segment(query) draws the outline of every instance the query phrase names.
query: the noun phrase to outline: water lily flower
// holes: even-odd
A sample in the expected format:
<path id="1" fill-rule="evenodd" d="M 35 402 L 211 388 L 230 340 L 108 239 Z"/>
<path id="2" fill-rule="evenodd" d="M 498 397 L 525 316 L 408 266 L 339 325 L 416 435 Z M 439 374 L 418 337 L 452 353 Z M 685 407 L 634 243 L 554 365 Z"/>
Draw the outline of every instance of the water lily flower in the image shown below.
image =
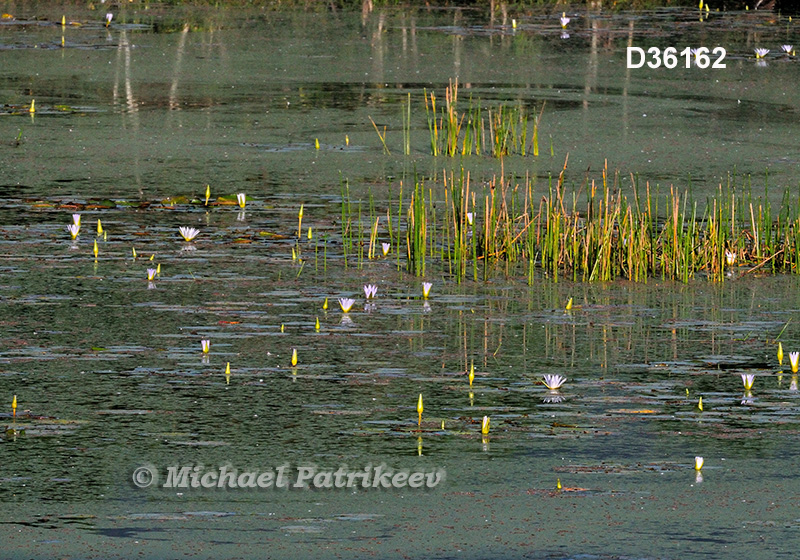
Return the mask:
<path id="1" fill-rule="evenodd" d="M 563 384 L 567 380 L 566 377 L 556 374 L 548 374 L 543 376 L 545 386 L 552 391 L 558 390 Z"/>
<path id="2" fill-rule="evenodd" d="M 209 184 L 208 183 L 206 188 L 205 195 L 205 204 L 207 207 L 210 197 L 211 193 Z"/>
<path id="3" fill-rule="evenodd" d="M 149 281 L 155 280 L 154 279 L 157 273 L 157 269 L 153 268 L 148 268 L 147 271 L 147 277 Z"/>
<path id="4" fill-rule="evenodd" d="M 298 362 L 298 357 L 296 348 L 293 348 L 292 352 L 291 363 L 292 367 L 296 366 Z"/>
<path id="5" fill-rule="evenodd" d="M 780 365 L 782 366 L 784 354 L 783 351 L 782 344 L 780 341 L 778 345 L 777 357 Z"/>
<path id="6" fill-rule="evenodd" d="M 14 419 L 16 415 L 17 405 L 17 396 L 15 395 L 13 396 L 12 405 L 12 416 Z"/>
<path id="7" fill-rule="evenodd" d="M 240 208 L 244 209 L 246 204 L 246 197 L 245 193 L 238 193 L 237 196 L 237 201 Z"/>
<path id="8" fill-rule="evenodd" d="M 790 45 L 786 44 L 781 46 L 782 51 L 788 55 L 794 55 L 794 49 L 793 45 Z"/>
<path id="9" fill-rule="evenodd" d="M 74 225 L 80 226 L 81 218 L 80 214 L 78 213 L 74 213 L 76 214 L 72 214 L 73 222 Z"/>
<path id="10" fill-rule="evenodd" d="M 80 226 L 74 223 L 67 226 L 67 228 L 70 233 L 73 240 L 76 239 L 79 234 Z"/>
<path id="11" fill-rule="evenodd" d="M 703 409 L 703 401 L 702 396 L 700 396 L 698 402 L 698 408 L 702 413 Z"/>
<path id="12" fill-rule="evenodd" d="M 422 284 L 423 292 L 423 297 L 428 299 L 432 285 L 432 283 L 428 282 L 423 282 Z"/>
<path id="13" fill-rule="evenodd" d="M 382 244 L 382 248 L 383 256 L 386 256 L 388 253 L 391 247 L 391 244 L 386 242 L 383 242 Z"/>
<path id="14" fill-rule="evenodd" d="M 210 349 L 210 340 L 208 339 L 203 339 L 202 338 L 201 343 L 202 352 L 205 354 L 209 353 Z"/>
<path id="15" fill-rule="evenodd" d="M 752 388 L 754 382 L 755 374 L 746 374 L 742 373 L 741 376 L 743 383 L 745 391 L 749 392 Z"/>
<path id="16" fill-rule="evenodd" d="M 696 456 L 695 459 L 695 470 L 699 471 L 700 470 L 702 469 L 704 462 L 704 458 L 701 456 Z"/>
<path id="17" fill-rule="evenodd" d="M 198 229 L 192 227 L 182 226 L 179 229 L 179 231 L 184 240 L 188 242 L 192 241 L 200 232 Z"/>
<path id="18" fill-rule="evenodd" d="M 484 416 L 482 421 L 481 432 L 481 433 L 485 435 L 489 433 L 490 425 L 490 419 L 488 416 Z"/>
<path id="19" fill-rule="evenodd" d="M 418 426 L 421 425 L 421 418 L 424 410 L 423 403 L 423 398 L 421 393 L 420 393 L 417 405 L 418 419 Z"/>
<path id="20" fill-rule="evenodd" d="M 726 264 L 729 266 L 733 266 L 735 263 L 737 258 L 737 254 L 734 252 L 726 249 L 725 254 Z"/>
<path id="21" fill-rule="evenodd" d="M 755 48 L 754 51 L 757 59 L 759 59 L 763 58 L 770 52 L 769 49 L 763 48 Z"/>
<path id="22" fill-rule="evenodd" d="M 472 226 L 473 224 L 474 217 L 474 213 L 472 212 L 467 212 L 466 215 L 467 222 L 469 226 Z"/>
<path id="23" fill-rule="evenodd" d="M 106 27 L 108 27 L 110 24 L 113 18 L 113 14 L 109 12 L 105 16 L 106 23 Z"/>
<path id="24" fill-rule="evenodd" d="M 97 243 L 97 242 L 96 238 L 94 241 L 93 252 L 95 259 L 96 261 L 98 257 L 99 249 Z"/>
<path id="25" fill-rule="evenodd" d="M 798 373 L 798 362 L 800 358 L 800 352 L 795 351 L 789 353 L 790 361 L 791 368 L 793 373 Z"/>
<path id="26" fill-rule="evenodd" d="M 349 298 L 338 298 L 339 303 L 341 308 L 344 313 L 348 313 L 351 309 L 356 300 Z"/>
<path id="27" fill-rule="evenodd" d="M 566 28 L 567 24 L 570 22 L 570 18 L 566 16 L 565 12 L 562 12 L 562 16 L 560 17 L 560 21 L 562 28 Z"/>
<path id="28" fill-rule="evenodd" d="M 368 284 L 363 287 L 366 299 L 371 299 L 375 297 L 376 297 L 378 288 L 377 285 L 372 284 Z"/>
<path id="29" fill-rule="evenodd" d="M 324 300 L 322 308 L 324 309 L 322 310 L 327 310 L 328 308 L 328 300 L 327 296 Z"/>
<path id="30" fill-rule="evenodd" d="M 321 327 L 320 326 L 319 318 L 317 316 L 316 318 L 315 327 L 315 331 L 318 332 L 319 332 Z"/>

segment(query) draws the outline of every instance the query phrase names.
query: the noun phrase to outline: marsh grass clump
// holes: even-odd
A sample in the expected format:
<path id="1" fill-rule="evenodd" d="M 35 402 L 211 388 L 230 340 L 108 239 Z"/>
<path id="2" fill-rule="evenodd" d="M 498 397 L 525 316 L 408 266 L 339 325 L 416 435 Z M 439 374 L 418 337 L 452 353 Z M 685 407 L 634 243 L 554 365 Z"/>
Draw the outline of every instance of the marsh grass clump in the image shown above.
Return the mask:
<path id="1" fill-rule="evenodd" d="M 538 128 L 542 113 L 536 115 L 531 119 L 523 103 L 505 104 L 483 109 L 480 100 L 475 101 L 470 97 L 467 109 L 463 112 L 459 110 L 458 93 L 458 80 L 451 80 L 445 91 L 444 106 L 437 106 L 437 98 L 434 92 L 424 91 L 425 109 L 430 138 L 431 155 L 436 156 L 445 155 L 450 157 L 487 154 L 493 157 L 500 158 L 511 155 L 525 155 L 531 152 L 538 157 Z M 404 132 L 404 143 L 407 153 L 411 153 L 407 139 L 408 135 Z M 528 143 L 529 121 L 533 123 L 531 141 Z M 406 117 L 404 112 L 404 131 L 406 130 Z"/>
<path id="2" fill-rule="evenodd" d="M 513 275 L 523 272 L 531 284 L 539 273 L 556 281 L 563 276 L 575 281 L 609 281 L 619 278 L 640 282 L 658 278 L 687 282 L 699 276 L 722 282 L 734 266 L 738 275 L 759 272 L 797 272 L 800 259 L 800 203 L 786 192 L 778 212 L 771 206 L 766 188 L 763 197 L 754 196 L 749 183 L 738 184 L 735 175 L 705 200 L 695 200 L 688 191 L 672 186 L 664 193 L 647 181 L 643 186 L 636 175 L 631 175 L 630 194 L 624 194 L 619 173 L 611 175 L 606 167 L 596 179 L 587 178 L 581 187 L 567 187 L 567 161 L 557 177 L 550 177 L 542 189 L 532 178 L 496 177 L 478 186 L 473 185 L 468 171 L 452 172 L 434 185 L 416 179 L 410 199 L 404 202 L 401 189 L 394 206 L 391 201 L 385 215 L 397 217 L 393 227 L 390 220 L 389 233 L 398 241 L 405 240 L 405 268 L 411 274 L 423 277 L 431 266 L 460 281 L 467 278 L 485 280 L 498 273 Z M 343 190 L 343 243 L 345 252 L 353 251 L 353 232 L 362 227 L 350 206 L 349 189 Z M 369 226 L 373 240 L 379 233 L 374 224 Z M 376 212 L 370 197 L 370 217 Z"/>

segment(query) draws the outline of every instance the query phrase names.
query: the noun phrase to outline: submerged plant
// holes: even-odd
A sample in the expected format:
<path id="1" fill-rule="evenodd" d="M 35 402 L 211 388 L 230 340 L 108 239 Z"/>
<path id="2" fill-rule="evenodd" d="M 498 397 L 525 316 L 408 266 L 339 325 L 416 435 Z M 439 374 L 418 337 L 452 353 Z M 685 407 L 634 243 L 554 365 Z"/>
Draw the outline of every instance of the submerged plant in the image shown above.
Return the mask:
<path id="1" fill-rule="evenodd" d="M 355 300 L 351 298 L 339 298 L 338 301 L 343 312 L 345 313 L 349 313 L 351 309 L 355 302 Z"/>
<path id="2" fill-rule="evenodd" d="M 186 242 L 190 242 L 201 232 L 197 229 L 192 227 L 182 226 L 179 229 L 180 234 Z"/>

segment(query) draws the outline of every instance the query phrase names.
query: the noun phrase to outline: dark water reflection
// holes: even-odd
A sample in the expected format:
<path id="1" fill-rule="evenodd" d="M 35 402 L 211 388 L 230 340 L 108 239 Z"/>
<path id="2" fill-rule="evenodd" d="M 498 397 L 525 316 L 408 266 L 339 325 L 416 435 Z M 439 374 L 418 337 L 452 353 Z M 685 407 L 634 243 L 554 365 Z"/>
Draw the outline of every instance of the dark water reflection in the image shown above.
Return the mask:
<path id="1" fill-rule="evenodd" d="M 439 91 L 457 74 L 466 93 L 486 103 L 518 101 L 544 110 L 542 156 L 505 158 L 504 173 L 558 174 L 568 151 L 576 185 L 604 164 L 686 187 L 689 175 L 700 197 L 730 172 L 770 172 L 770 186 L 794 188 L 793 153 L 786 147 L 795 134 L 794 59 L 771 57 L 766 68 L 755 68 L 750 47 L 792 40 L 790 24 L 756 15 L 712 15 L 701 25 L 695 11 L 612 15 L 580 14 L 565 40 L 554 17 L 522 12 L 439 11 L 306 14 L 232 12 L 149 16 L 129 9 L 106 30 L 93 12 L 74 16 L 86 25 L 66 28 L 63 50 L 59 24 L 3 24 L 0 42 L 4 58 L 0 211 L 0 367 L 7 431 L 0 443 L 1 530 L 13 557 L 168 557 L 179 552 L 207 558 L 271 556 L 378 557 L 667 557 L 727 556 L 734 546 L 755 558 L 779 558 L 797 539 L 795 465 L 799 402 L 787 357 L 798 345 L 798 279 L 737 271 L 723 283 L 575 284 L 539 276 L 527 287 L 524 271 L 511 270 L 484 283 L 454 284 L 434 258 L 427 279 L 435 284 L 427 301 L 397 255 L 344 262 L 341 240 L 340 182 L 347 179 L 366 225 L 396 205 L 400 182 L 462 164 L 479 182 L 500 173 L 500 162 L 481 155 L 455 161 L 429 157 L 422 89 Z M 130 482 L 135 467 L 185 465 L 268 470 L 286 464 L 360 468 L 382 462 L 399 469 L 447 469 L 446 483 L 432 490 L 140 490 Z M 724 44 L 731 54 L 727 71 L 625 71 L 623 48 L 630 42 L 643 45 Z M 412 156 L 400 155 L 402 102 L 413 95 Z M 246 191 L 247 207 L 199 204 L 207 183 L 216 197 Z M 300 204 L 305 204 L 300 265 L 292 259 Z M 369 116 L 387 130 L 392 156 L 384 155 Z M 544 373 L 569 378 L 556 395 L 541 384 Z M 82 213 L 82 232 L 74 243 L 65 229 L 75 211 Z M 190 224 L 202 231 L 191 245 L 180 239 L 176 229 Z M 105 228 L 97 261 L 91 256 L 97 218 Z M 366 305 L 361 287 L 376 282 L 378 299 Z M 346 317 L 337 307 L 338 296 L 358 299 Z M 751 395 L 744 394 L 742 373 L 757 375 Z M 61 18 L 36 5 L 26 17 Z M 788 354 L 781 368 L 775 356 L 778 336 Z M 700 483 L 693 468 L 695 455 L 706 457 Z M 422 427 L 416 426 L 418 394 L 425 396 Z M 489 439 L 480 438 L 482 416 L 491 416 Z M 162 273 L 149 284 L 145 270 L 158 264 Z M 16 393 L 20 405 L 14 422 L 9 404 Z M 211 339 L 211 353 L 202 356 L 200 340 Z M 474 362 L 476 376 L 471 390 L 466 373 Z M 25 111 L 35 97 L 36 117 Z"/>

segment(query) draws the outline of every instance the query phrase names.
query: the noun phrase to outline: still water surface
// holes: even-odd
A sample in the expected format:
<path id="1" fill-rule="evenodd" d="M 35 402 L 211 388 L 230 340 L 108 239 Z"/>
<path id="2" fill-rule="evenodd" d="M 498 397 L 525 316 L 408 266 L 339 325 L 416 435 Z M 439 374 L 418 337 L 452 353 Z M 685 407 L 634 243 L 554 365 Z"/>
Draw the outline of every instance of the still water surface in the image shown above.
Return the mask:
<path id="1" fill-rule="evenodd" d="M 465 168 L 479 183 L 502 173 L 538 177 L 542 194 L 569 154 L 568 182 L 577 190 L 586 177 L 597 180 L 606 159 L 625 183 L 630 172 L 667 190 L 672 183 L 702 199 L 732 174 L 762 193 L 768 168 L 770 191 L 796 193 L 797 73 L 796 59 L 774 54 L 795 37 L 794 23 L 755 14 L 714 14 L 701 23 L 696 12 L 574 15 L 565 38 L 555 15 L 441 10 L 326 13 L 120 11 L 107 29 L 96 12 L 68 14 L 66 30 L 46 5 L 13 5 L 16 20 L 0 24 L 2 203 L 0 207 L 0 380 L 7 433 L 0 446 L 1 532 L 7 555 L 31 558 L 228 557 L 606 558 L 792 557 L 798 542 L 800 491 L 796 475 L 800 404 L 796 376 L 776 359 L 776 337 L 788 352 L 800 348 L 798 279 L 736 271 L 723 283 L 575 284 L 538 275 L 532 287 L 515 270 L 485 282 L 456 284 L 433 259 L 426 279 L 407 276 L 395 241 L 387 257 L 343 259 L 340 187 L 346 181 L 368 232 L 373 214 L 381 217 L 416 173 L 440 186 L 442 170 Z M 457 76 L 462 97 L 490 104 L 518 102 L 542 114 L 539 156 L 431 158 L 422 91 L 438 93 Z M 271 471 L 283 465 L 357 469 L 383 464 L 395 469 L 446 471 L 446 479 L 433 489 L 138 489 L 130 481 L 135 468 L 152 464 L 164 480 L 169 465 Z M 625 70 L 627 46 L 725 46 L 728 69 Z M 412 95 L 411 155 L 402 155 L 402 110 Z M 542 385 L 543 374 L 562 374 L 568 379 L 556 395 Z M 239 192 L 249 195 L 245 211 L 217 199 Z M 82 215 L 80 236 L 73 242 L 66 229 L 76 211 Z M 201 230 L 192 244 L 179 238 L 179 225 Z M 756 45 L 773 50 L 762 66 L 750 54 Z M 388 132 L 386 155 L 369 117 Z M 343 315 L 337 297 L 355 297 L 354 310 Z M 362 285 L 377 283 L 377 299 L 365 302 Z M 742 373 L 756 374 L 751 395 L 743 391 Z M 97 218 L 106 231 L 92 257 Z M 492 418 L 488 439 L 479 432 L 483 416 Z M 302 240 L 297 242 L 298 210 L 304 204 Z M 434 283 L 429 299 L 422 298 L 422 279 Z M 162 273 L 149 283 L 146 270 L 158 264 Z M 382 217 L 378 240 L 392 240 Z M 206 184 L 211 185 L 212 205 L 202 204 Z M 212 340 L 207 357 L 199 349 L 202 338 Z M 697 455 L 706 459 L 699 476 L 693 465 Z M 471 390 L 466 373 L 473 363 L 476 375 Z M 415 405 L 425 396 L 421 427 Z M 10 414 L 13 394 L 19 401 L 16 420 Z"/>

